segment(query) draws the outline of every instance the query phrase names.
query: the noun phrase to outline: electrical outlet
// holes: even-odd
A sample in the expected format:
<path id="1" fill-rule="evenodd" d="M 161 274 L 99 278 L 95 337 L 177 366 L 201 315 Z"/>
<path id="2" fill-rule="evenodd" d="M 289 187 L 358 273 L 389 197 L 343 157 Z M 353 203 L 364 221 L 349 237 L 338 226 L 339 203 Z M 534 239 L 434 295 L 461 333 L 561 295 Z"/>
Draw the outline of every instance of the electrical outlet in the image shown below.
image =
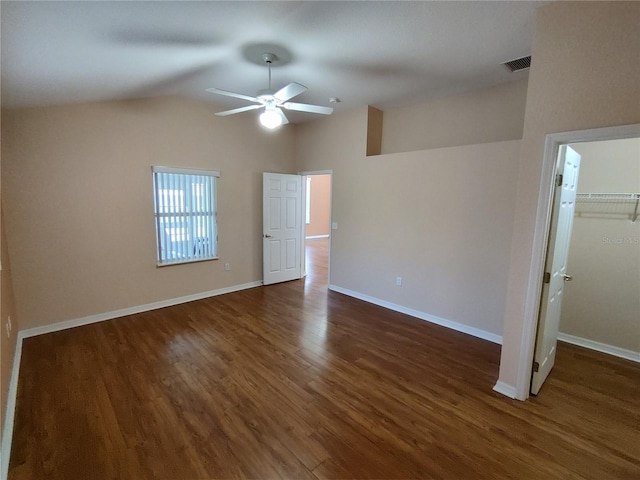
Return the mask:
<path id="1" fill-rule="evenodd" d="M 231 268 L 230 263 L 225 263 L 224 266 L 224 270 L 226 271 L 230 271 Z"/>
<path id="2" fill-rule="evenodd" d="M 402 277 L 398 276 L 397 278 L 396 276 L 396 286 L 401 286 L 402 284 Z"/>

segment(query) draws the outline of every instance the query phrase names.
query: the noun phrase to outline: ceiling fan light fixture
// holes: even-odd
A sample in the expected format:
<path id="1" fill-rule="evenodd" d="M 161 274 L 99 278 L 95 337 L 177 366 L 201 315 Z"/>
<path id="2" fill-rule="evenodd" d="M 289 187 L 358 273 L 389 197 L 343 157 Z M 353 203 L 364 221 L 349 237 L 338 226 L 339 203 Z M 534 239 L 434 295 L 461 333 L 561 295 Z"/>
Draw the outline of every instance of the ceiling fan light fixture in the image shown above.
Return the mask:
<path id="1" fill-rule="evenodd" d="M 260 108 L 264 106 L 265 110 L 259 117 L 260 123 L 266 128 L 271 129 L 275 129 L 284 124 L 288 124 L 289 121 L 281 108 L 297 111 L 320 114 L 329 115 L 333 112 L 333 108 L 315 105 L 291 102 L 287 101 L 305 92 L 307 87 L 296 82 L 292 82 L 276 91 L 271 88 L 271 63 L 278 59 L 274 54 L 268 53 L 264 53 L 262 58 L 268 66 L 269 80 L 268 88 L 259 91 L 255 97 L 214 88 L 207 89 L 208 92 L 249 101 L 255 103 L 252 105 L 233 109 L 215 113 L 218 116 L 225 116 L 243 112 Z M 335 100 L 339 103 L 339 98 Z"/>
<path id="2" fill-rule="evenodd" d="M 260 114 L 259 119 L 261 124 L 265 127 L 269 129 L 274 129 L 282 125 L 283 121 L 281 115 L 275 110 L 268 109 L 264 111 L 264 112 Z"/>

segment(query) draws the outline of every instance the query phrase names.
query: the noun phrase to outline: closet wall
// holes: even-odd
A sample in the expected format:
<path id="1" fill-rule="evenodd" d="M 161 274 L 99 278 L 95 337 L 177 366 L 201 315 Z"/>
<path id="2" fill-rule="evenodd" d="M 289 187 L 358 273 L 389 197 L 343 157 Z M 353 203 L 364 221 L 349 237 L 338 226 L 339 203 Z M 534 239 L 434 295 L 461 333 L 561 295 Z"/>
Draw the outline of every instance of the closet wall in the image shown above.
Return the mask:
<path id="1" fill-rule="evenodd" d="M 640 248 L 640 219 L 633 223 L 630 218 L 635 205 L 634 201 L 612 203 L 608 200 L 582 201 L 578 200 L 568 260 L 568 271 L 573 277 L 573 281 L 566 284 L 560 327 L 560 332 L 578 338 L 633 352 L 640 352 Z M 571 146 L 583 156 L 578 185 L 578 193 L 640 193 L 640 139 L 623 140 L 577 144 Z"/>

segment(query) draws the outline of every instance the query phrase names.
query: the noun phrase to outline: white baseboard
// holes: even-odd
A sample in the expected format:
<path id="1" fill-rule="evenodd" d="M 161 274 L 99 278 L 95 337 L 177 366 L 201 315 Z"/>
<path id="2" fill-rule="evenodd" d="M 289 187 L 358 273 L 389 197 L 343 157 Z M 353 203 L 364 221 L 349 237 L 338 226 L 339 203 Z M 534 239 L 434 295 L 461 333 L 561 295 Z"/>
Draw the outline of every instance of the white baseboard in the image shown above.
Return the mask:
<path id="1" fill-rule="evenodd" d="M 502 344 L 502 336 L 497 335 L 480 329 L 442 318 L 373 297 L 353 291 L 334 285 L 329 285 L 329 290 L 344 294 L 358 299 L 414 317 L 423 320 L 483 339 L 498 344 Z"/>
<path id="2" fill-rule="evenodd" d="M 13 432 L 19 370 L 22 352 L 22 342 L 24 337 L 19 331 L 16 341 L 16 346 L 13 361 L 5 410 L 5 417 L 4 428 L 2 434 L 2 449 L 0 453 L 0 480 L 6 480 L 8 476 L 8 472 L 11 449 Z"/>
<path id="3" fill-rule="evenodd" d="M 610 355 L 640 363 L 640 352 L 625 349 L 591 340 L 563 333 L 558 333 L 558 340 L 585 348 L 598 351 Z"/>
<path id="4" fill-rule="evenodd" d="M 98 314 L 80 318 L 60 322 L 52 324 L 20 331 L 24 338 L 35 336 L 67 329 L 90 324 L 134 314 L 189 302 L 233 292 L 261 286 L 263 282 L 261 280 L 249 283 L 227 287 L 219 289 L 161 301 Z"/>
<path id="5" fill-rule="evenodd" d="M 307 240 L 312 239 L 329 238 L 329 234 L 324 234 L 326 235 L 322 235 L 306 236 L 305 239 Z"/>
<path id="6" fill-rule="evenodd" d="M 516 387 L 500 381 L 499 380 L 493 388 L 493 390 L 512 399 L 516 399 L 517 395 L 517 391 Z"/>

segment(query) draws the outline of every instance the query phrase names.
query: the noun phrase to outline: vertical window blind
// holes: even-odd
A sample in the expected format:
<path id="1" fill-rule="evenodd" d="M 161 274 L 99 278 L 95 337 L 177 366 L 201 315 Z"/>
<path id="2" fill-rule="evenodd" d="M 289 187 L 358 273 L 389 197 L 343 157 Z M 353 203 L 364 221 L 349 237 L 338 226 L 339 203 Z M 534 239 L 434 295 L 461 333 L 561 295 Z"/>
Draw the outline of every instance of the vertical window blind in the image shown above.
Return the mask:
<path id="1" fill-rule="evenodd" d="M 219 171 L 197 170 L 154 166 L 152 168 L 153 176 L 155 216 L 157 239 L 157 264 L 161 266 L 213 259 L 217 258 L 217 235 L 216 180 L 220 175 Z"/>

